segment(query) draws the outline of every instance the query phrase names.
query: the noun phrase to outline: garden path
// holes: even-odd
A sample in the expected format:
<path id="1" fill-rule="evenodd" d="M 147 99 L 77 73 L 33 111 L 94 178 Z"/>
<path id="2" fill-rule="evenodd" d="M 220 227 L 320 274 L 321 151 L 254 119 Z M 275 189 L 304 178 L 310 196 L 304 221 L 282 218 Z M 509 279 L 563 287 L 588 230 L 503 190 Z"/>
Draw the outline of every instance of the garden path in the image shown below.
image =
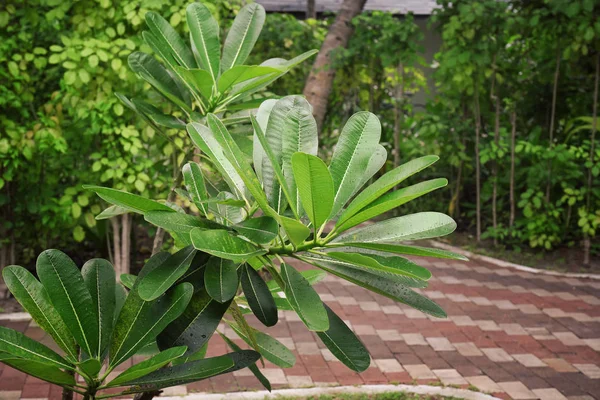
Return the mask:
<path id="1" fill-rule="evenodd" d="M 600 281 L 536 274 L 495 266 L 478 261 L 463 262 L 444 260 L 420 259 L 419 263 L 433 271 L 431 286 L 423 292 L 439 303 L 448 313 L 448 319 L 436 319 L 334 277 L 329 277 L 315 286 L 324 301 L 349 324 L 367 346 L 373 358 L 372 367 L 360 374 L 354 373 L 334 359 L 315 334 L 308 332 L 295 314 L 284 311 L 279 324 L 266 330 L 295 351 L 297 362 L 293 368 L 283 370 L 267 362 L 262 370 L 275 388 L 395 383 L 443 384 L 478 389 L 501 398 L 553 400 L 557 399 L 586 400 L 600 397 Z M 0 399 L 33 398 L 60 399 L 60 388 L 46 384 L 0 364 Z M 262 389 L 249 371 L 245 370 L 182 387 L 168 388 L 165 394 L 180 395 L 192 392 L 218 392 Z M 36 339 L 43 339 L 44 333 L 24 317 L 0 320 L 0 324 L 20 330 Z M 213 337 L 209 353 L 217 355 L 227 351 L 220 337 Z"/>

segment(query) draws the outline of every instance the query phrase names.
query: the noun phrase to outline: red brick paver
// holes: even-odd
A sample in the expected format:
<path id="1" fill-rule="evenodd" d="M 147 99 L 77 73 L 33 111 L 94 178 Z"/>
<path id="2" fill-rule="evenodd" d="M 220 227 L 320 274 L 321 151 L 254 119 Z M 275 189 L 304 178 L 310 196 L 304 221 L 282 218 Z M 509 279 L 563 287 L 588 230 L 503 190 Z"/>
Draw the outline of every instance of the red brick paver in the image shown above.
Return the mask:
<path id="1" fill-rule="evenodd" d="M 473 387 L 501 398 L 526 399 L 600 399 L 600 281 L 533 274 L 472 261 L 468 263 L 444 260 L 418 259 L 419 263 L 433 271 L 430 287 L 422 292 L 440 304 L 448 314 L 448 319 L 435 319 L 334 277 L 329 276 L 315 287 L 323 299 L 357 333 L 372 355 L 371 368 L 360 374 L 350 371 L 332 356 L 315 334 L 307 331 L 294 313 L 282 312 L 278 326 L 271 328 L 261 328 L 280 340 L 295 352 L 298 361 L 293 368 L 282 370 L 267 361 L 261 369 L 270 380 L 274 388 L 397 383 L 436 383 L 466 388 Z M 0 364 L 0 398 L 60 398 L 60 390 Z M 192 392 L 217 392 L 261 389 L 260 383 L 247 371 L 238 371 L 230 375 L 166 390 L 166 394 L 179 395 Z M 0 320 L 0 325 L 7 326 L 48 343 L 49 339 L 34 325 L 25 320 Z M 211 340 L 209 355 L 223 354 L 227 349 L 221 339 L 215 336 Z M 221 327 L 229 337 L 237 338 L 229 329 Z M 255 320 L 251 320 L 256 327 L 261 325 Z"/>

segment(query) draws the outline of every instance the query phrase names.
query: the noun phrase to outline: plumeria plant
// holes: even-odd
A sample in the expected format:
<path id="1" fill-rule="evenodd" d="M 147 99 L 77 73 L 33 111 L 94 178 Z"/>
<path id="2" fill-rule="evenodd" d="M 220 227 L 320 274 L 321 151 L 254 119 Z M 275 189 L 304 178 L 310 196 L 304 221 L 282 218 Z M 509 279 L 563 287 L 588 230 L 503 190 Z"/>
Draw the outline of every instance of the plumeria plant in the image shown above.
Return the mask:
<path id="1" fill-rule="evenodd" d="M 358 112 L 344 125 L 329 165 L 317 156 L 318 134 L 311 106 L 301 95 L 263 101 L 255 111 L 249 113 L 253 137 L 252 156 L 245 154 L 237 143 L 234 128 L 244 121 L 228 119 L 224 107 L 244 99 L 235 88 L 258 88 L 284 72 L 287 61 L 270 62 L 277 71 L 240 67 L 248 52 L 243 43 L 254 43 L 255 19 L 265 12 L 257 4 L 243 8 L 231 29 L 219 59 L 204 56 L 220 52 L 219 41 L 205 42 L 219 31 L 202 5 L 194 4 L 187 9 L 193 50 L 184 48 L 164 21 L 152 13 L 148 18 L 151 31 L 144 37 L 170 68 L 165 70 L 151 56 L 132 55 L 131 66 L 169 100 L 180 107 L 189 136 L 202 156 L 202 163 L 189 162 L 182 167 L 183 186 L 176 189 L 180 199 L 157 201 L 108 187 L 86 186 L 119 211 L 141 214 L 148 222 L 172 234 L 175 248 L 152 255 L 138 275 L 123 274 L 118 283 L 113 268 L 107 260 L 93 259 L 79 269 L 68 256 L 57 250 L 47 250 L 37 258 L 38 280 L 21 266 L 6 267 L 3 276 L 15 297 L 57 344 L 62 354 L 11 329 L 0 327 L 0 362 L 82 395 L 89 400 L 144 392 L 152 395 L 163 388 L 187 383 L 248 367 L 268 390 L 271 385 L 255 364 L 264 358 L 283 368 L 294 366 L 295 356 L 287 347 L 246 320 L 251 314 L 267 328 L 276 325 L 281 311 L 295 312 L 310 331 L 315 331 L 334 356 L 357 373 L 370 367 L 368 350 L 334 311 L 322 302 L 313 286 L 329 273 L 435 317 L 446 317 L 442 308 L 418 292 L 427 286 L 432 273 L 404 256 L 465 259 L 451 252 L 412 245 L 406 242 L 450 234 L 457 225 L 445 214 L 425 212 L 386 219 L 385 213 L 447 184 L 446 179 L 433 179 L 396 189 L 403 181 L 439 160 L 437 156 L 424 156 L 393 169 L 364 187 L 384 165 L 388 155 L 380 143 L 381 125 L 374 113 Z M 232 350 L 223 356 L 206 358 L 208 342 L 216 331 Z M 217 328 L 224 323 L 251 348 L 244 350 Z M 115 368 L 138 353 L 151 356 L 117 374 Z M 159 116 L 141 113 L 153 125 L 167 117 L 172 123 L 177 116 Z M 238 69 L 244 79 L 231 77 L 231 85 L 222 84 L 229 71 Z M 174 92 L 181 90 L 191 92 L 192 104 Z M 296 269 L 299 264 L 313 265 L 316 269 Z M 131 100 L 134 110 L 142 109 Z M 379 216 L 379 222 L 367 222 Z"/>

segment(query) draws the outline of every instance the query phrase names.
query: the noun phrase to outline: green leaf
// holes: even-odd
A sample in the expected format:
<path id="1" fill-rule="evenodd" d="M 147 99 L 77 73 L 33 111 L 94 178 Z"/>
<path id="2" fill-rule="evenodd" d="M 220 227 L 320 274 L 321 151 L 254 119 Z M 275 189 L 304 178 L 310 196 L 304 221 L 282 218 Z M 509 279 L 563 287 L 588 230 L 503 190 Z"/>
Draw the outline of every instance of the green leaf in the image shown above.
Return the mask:
<path id="1" fill-rule="evenodd" d="M 31 316 L 34 321 L 46 332 L 51 336 L 54 340 L 67 354 L 67 359 L 71 362 L 75 362 L 78 358 L 78 353 L 77 346 L 73 337 L 65 324 L 53 306 L 46 290 L 40 282 L 28 271 L 24 268 L 19 266 L 7 266 L 2 270 L 2 275 L 8 288 L 15 298 Z"/>
<path id="2" fill-rule="evenodd" d="M 97 359 L 93 358 L 90 358 L 78 364 L 78 368 L 85 374 L 89 377 L 97 377 L 102 367 L 102 363 Z"/>
<path id="3" fill-rule="evenodd" d="M 363 344 L 341 319 L 325 304 L 329 320 L 330 327 L 327 331 L 321 332 L 317 332 L 317 334 L 334 356 L 349 368 L 357 372 L 363 372 L 370 366 L 370 357 L 369 353 Z"/>
<path id="4" fill-rule="evenodd" d="M 369 164 L 371 158 L 378 146 L 381 134 L 381 125 L 378 118 L 374 114 L 367 112 L 358 112 L 351 117 L 345 125 L 335 148 L 329 168 L 334 183 L 335 195 L 332 217 L 336 215 L 362 185 L 362 178 Z"/>
<path id="5" fill-rule="evenodd" d="M 163 296 L 151 302 L 143 301 L 138 294 L 138 284 L 144 277 L 162 264 L 171 255 L 161 252 L 151 257 L 140 273 L 133 288 L 128 295 L 115 326 L 110 351 L 110 366 L 116 366 L 135 354 L 140 349 L 154 340 L 159 333 L 170 323 L 181 315 L 186 308 L 193 293 L 193 286 L 188 283 L 182 283 L 170 290 Z"/>
<path id="6" fill-rule="evenodd" d="M 246 186 L 240 175 L 226 156 L 223 148 L 216 139 L 211 129 L 198 123 L 191 123 L 187 125 L 187 131 L 195 145 L 201 149 L 211 160 L 218 171 L 228 184 L 231 190 L 237 194 L 239 198 L 244 198 L 246 190 Z"/>
<path id="7" fill-rule="evenodd" d="M 392 192 L 383 195 L 342 223 L 338 221 L 336 225 L 338 230 L 342 232 L 372 218 L 382 214 L 410 201 L 439 188 L 446 186 L 448 182 L 444 177 L 426 181 Z"/>
<path id="8" fill-rule="evenodd" d="M 175 211 L 169 207 L 161 203 L 136 195 L 123 191 L 115 189 L 90 185 L 83 185 L 83 188 L 94 191 L 104 200 L 115 205 L 136 213 L 144 214 L 150 211 L 168 211 L 174 213 Z"/>
<path id="9" fill-rule="evenodd" d="M 185 122 L 176 117 L 171 115 L 165 114 L 159 109 L 148 103 L 135 98 L 130 101 L 135 105 L 136 110 L 146 115 L 146 117 L 150 120 L 155 124 L 160 126 L 164 126 L 171 129 L 185 129 Z"/>
<path id="10" fill-rule="evenodd" d="M 158 266 L 148 273 L 141 279 L 137 288 L 140 298 L 145 301 L 151 301 L 156 299 L 167 291 L 189 268 L 197 251 L 192 246 L 188 246 L 173 254 Z"/>
<path id="11" fill-rule="evenodd" d="M 381 243 L 425 239 L 442 236 L 452 233 L 456 228 L 456 224 L 454 220 L 445 214 L 434 212 L 423 212 L 394 218 L 356 229 L 343 234 L 334 239 L 332 243 L 354 243 L 358 242 L 369 243 Z"/>
<path id="12" fill-rule="evenodd" d="M 368 253 L 373 252 L 376 254 L 384 254 L 389 253 L 411 255 L 419 256 L 468 261 L 468 258 L 460 254 L 438 249 L 417 246 L 393 244 L 377 243 L 351 243 L 347 245 L 355 248 L 366 249 Z"/>
<path id="13" fill-rule="evenodd" d="M 281 276 L 285 285 L 284 291 L 287 299 L 298 315 L 310 331 L 325 331 L 329 329 L 329 321 L 327 317 L 327 313 L 319 296 L 306 279 L 295 269 L 285 263 L 281 263 Z"/>
<path id="14" fill-rule="evenodd" d="M 252 328 L 250 328 L 256 340 L 260 354 L 266 358 L 269 361 L 282 368 L 289 368 L 295 365 L 296 359 L 294 355 L 287 347 L 277 340 L 267 334 Z M 230 325 L 238 336 L 244 340 L 248 345 L 252 345 L 249 339 L 236 324 L 230 324 Z"/>
<path id="15" fill-rule="evenodd" d="M 265 132 L 267 127 L 269 117 L 273 107 L 278 101 L 274 99 L 270 99 L 262 102 L 258 108 L 256 113 L 255 120 L 251 119 L 253 126 L 256 122 L 261 132 Z M 263 182 L 262 167 L 263 159 L 267 157 L 260 140 L 256 132 L 258 128 L 254 128 L 253 143 L 253 166 L 260 181 Z"/>
<path id="16" fill-rule="evenodd" d="M 207 264 L 204 276 L 205 284 L 205 288 L 209 295 L 215 300 L 221 303 L 227 302 L 234 297 L 238 289 L 239 281 L 237 271 L 237 266 L 233 261 L 213 256 L 209 260 Z"/>
<path id="17" fill-rule="evenodd" d="M 312 223 L 315 233 L 315 239 L 319 229 L 327 220 L 333 207 L 334 193 L 333 181 L 325 163 L 318 157 L 303 153 L 295 153 L 292 157 L 292 166 L 295 180 L 300 198 L 308 216 Z"/>
<path id="18" fill-rule="evenodd" d="M 212 230 L 208 231 L 197 228 L 190 232 L 192 242 L 195 248 L 215 256 L 231 260 L 235 262 L 242 262 L 255 256 L 265 254 L 267 251 L 235 236 L 224 230 Z"/>
<path id="19" fill-rule="evenodd" d="M 264 387 L 269 391 L 273 390 L 269 381 L 262 373 L 254 363 L 248 366 L 250 370 Z M 220 335 L 226 343 L 233 351 L 238 352 L 242 351 L 242 349 L 230 339 L 222 334 Z"/>
<path id="20" fill-rule="evenodd" d="M 175 67 L 174 69 L 181 78 L 192 91 L 208 100 L 212 98 L 213 85 L 211 76 L 209 72 L 202 69 L 186 69 L 182 67 Z"/>
<path id="21" fill-rule="evenodd" d="M 405 286 L 393 281 L 388 278 L 365 271 L 348 267 L 343 262 L 312 255 L 310 256 L 301 256 L 302 260 L 317 266 L 334 275 L 372 291 L 378 293 L 394 300 L 408 305 L 423 312 L 439 318 L 445 318 L 446 314 L 441 307 L 429 299 L 417 293 Z"/>
<path id="22" fill-rule="evenodd" d="M 301 223 L 301 222 L 291 218 L 280 216 L 279 218 L 279 222 L 285 231 L 288 238 L 294 245 L 298 245 L 304 242 L 304 241 L 310 234 L 310 229 Z"/>
<path id="23" fill-rule="evenodd" d="M 132 274 L 121 274 L 120 276 L 120 280 L 123 285 L 124 286 L 128 289 L 132 289 L 137 279 L 137 276 Z"/>
<path id="24" fill-rule="evenodd" d="M 91 296 L 94 308 L 98 317 L 98 340 L 96 354 L 103 355 L 108 347 L 112 332 L 114 319 L 116 284 L 116 277 L 114 269 L 112 265 L 109 261 L 102 259 L 93 259 L 86 262 L 82 267 L 81 274 Z"/>
<path id="25" fill-rule="evenodd" d="M 155 58 L 147 54 L 140 52 L 132 52 L 128 58 L 128 62 L 132 71 L 138 74 L 159 92 L 174 104 L 189 113 L 193 112 L 191 108 L 178 90 L 179 86 L 177 82 Z"/>
<path id="26" fill-rule="evenodd" d="M 128 384 L 140 388 L 137 390 L 134 387 L 134 391 L 150 391 L 173 386 L 182 385 L 211 377 L 226 372 L 236 365 L 229 355 L 224 355 L 217 357 L 204 359 L 164 368 L 155 371 L 147 375 L 129 381 Z M 133 394 L 133 391 L 128 392 Z"/>
<path id="27" fill-rule="evenodd" d="M 107 387 L 123 386 L 131 384 L 128 382 L 144 376 L 165 366 L 176 359 L 181 358 L 188 348 L 184 346 L 178 346 L 165 350 L 146 360 L 127 369 L 107 384 Z"/>
<path id="28" fill-rule="evenodd" d="M 67 255 L 57 250 L 46 250 L 39 255 L 36 265 L 37 274 L 41 282 L 47 290 L 50 300 L 77 342 L 84 352 L 91 357 L 99 357 L 98 342 L 100 344 L 98 319 L 92 298 L 79 269 Z"/>
<path id="29" fill-rule="evenodd" d="M 220 58 L 221 46 L 219 38 L 219 25 L 205 5 L 201 3 L 197 2 L 189 5 L 186 10 L 186 17 L 190 33 L 192 45 L 195 50 L 194 55 L 199 66 L 210 73 L 212 83 L 216 83 L 218 77 L 220 72 Z"/>
<path id="30" fill-rule="evenodd" d="M 250 308 L 256 317 L 266 326 L 274 326 L 278 320 L 277 308 L 272 295 L 267 285 L 256 270 L 246 264 L 242 265 L 241 282 L 242 288 Z"/>
<path id="31" fill-rule="evenodd" d="M 384 257 L 376 255 L 365 255 L 357 253 L 331 252 L 327 252 L 327 256 L 346 263 L 365 267 L 372 270 L 371 273 L 380 273 L 396 275 L 400 275 L 425 282 L 431 278 L 431 273 L 426 268 L 421 267 L 409 260 L 401 257 Z M 412 287 L 424 287 L 419 284 Z M 407 282 L 403 283 L 410 286 Z"/>
<path id="32" fill-rule="evenodd" d="M 274 218 L 266 216 L 260 216 L 262 217 L 251 218 L 244 221 L 233 226 L 233 229 L 253 242 L 260 244 L 265 244 L 270 242 L 277 237 L 278 231 L 278 223 Z"/>
<path id="33" fill-rule="evenodd" d="M 245 6 L 239 11 L 230 29 L 224 44 L 221 65 L 221 70 L 226 71 L 234 66 L 243 64 L 246 59 L 251 52 L 263 26 L 266 14 L 264 9 L 260 4 L 253 3 Z"/>
<path id="34" fill-rule="evenodd" d="M 192 229 L 213 229 L 224 228 L 223 226 L 212 221 L 202 218 L 177 212 L 169 211 L 149 211 L 144 214 L 144 219 L 154 225 L 162 228 L 169 232 L 173 232 L 185 234 L 189 234 Z"/>
<path id="35" fill-rule="evenodd" d="M 313 286 L 324 279 L 327 275 L 326 271 L 315 269 L 300 271 L 300 274 L 308 281 L 311 286 Z M 279 292 L 283 290 L 283 289 L 279 287 L 276 280 L 271 280 L 266 283 L 270 292 Z"/>
<path id="36" fill-rule="evenodd" d="M 185 354 L 188 356 L 201 349 L 208 341 L 217 328 L 230 303 L 220 303 L 211 298 L 206 291 L 203 289 L 194 294 L 188 306 L 180 317 L 170 323 L 158 337 L 158 344 L 161 349 L 166 349 L 175 346 L 187 346 L 188 350 Z"/>
<path id="37" fill-rule="evenodd" d="M 208 200 L 209 198 L 201 168 L 199 164 L 193 162 L 189 162 L 183 166 L 182 171 L 185 185 L 189 194 L 193 202 L 203 215 L 208 215 L 208 207 L 204 202 Z"/>
<path id="38" fill-rule="evenodd" d="M 191 51 L 184 41 L 167 21 L 155 12 L 150 11 L 145 14 L 145 20 L 152 33 L 160 42 L 161 46 L 165 47 L 179 64 L 189 69 L 197 67 Z"/>
<path id="39" fill-rule="evenodd" d="M 276 74 L 281 71 L 278 69 L 266 66 L 258 66 L 238 65 L 224 72 L 219 79 L 218 84 L 218 89 L 219 93 L 224 93 L 235 85 L 245 82 L 251 79 L 267 75 Z"/>
<path id="40" fill-rule="evenodd" d="M 75 386 L 75 381 L 74 376 L 64 371 L 51 364 L 20 358 L 7 353 L 0 352 L 0 362 L 4 363 L 13 368 L 39 379 L 59 385 Z"/>
<path id="41" fill-rule="evenodd" d="M 422 157 L 411 161 L 400 166 L 385 174 L 374 183 L 359 193 L 346 209 L 341 214 L 336 224 L 337 226 L 341 226 L 344 222 L 387 192 L 409 177 L 428 167 L 437 161 L 440 157 L 431 155 Z"/>
<path id="42" fill-rule="evenodd" d="M 42 344 L 28 337 L 21 333 L 11 329 L 0 326 L 0 353 L 8 353 L 11 357 L 23 359 L 29 361 L 42 363 L 69 370 L 74 369 L 71 363 L 67 361 L 54 351 Z"/>
<path id="43" fill-rule="evenodd" d="M 113 205 L 113 206 L 108 207 L 95 217 L 96 220 L 101 220 L 108 219 L 125 214 L 129 212 L 129 210 L 125 208 Z"/>

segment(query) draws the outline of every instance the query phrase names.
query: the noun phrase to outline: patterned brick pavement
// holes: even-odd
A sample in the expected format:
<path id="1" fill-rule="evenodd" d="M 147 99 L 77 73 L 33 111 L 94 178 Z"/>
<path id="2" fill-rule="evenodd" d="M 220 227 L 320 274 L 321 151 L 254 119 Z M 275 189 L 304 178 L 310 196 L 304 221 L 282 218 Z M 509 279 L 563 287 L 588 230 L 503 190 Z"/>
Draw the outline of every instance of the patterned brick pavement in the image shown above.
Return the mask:
<path id="1" fill-rule="evenodd" d="M 555 400 L 561 399 L 580 400 L 600 398 L 600 281 L 533 274 L 472 261 L 468 263 L 442 260 L 420 259 L 420 264 L 431 269 L 433 276 L 430 287 L 422 292 L 439 302 L 449 315 L 448 319 L 435 319 L 334 277 L 328 277 L 316 287 L 323 300 L 350 325 L 368 347 L 373 359 L 371 367 L 361 374 L 354 373 L 337 361 L 313 333 L 308 332 L 295 314 L 285 311 L 278 325 L 266 331 L 294 350 L 298 360 L 294 367 L 283 370 L 267 362 L 262 369 L 275 388 L 396 383 L 440 384 L 479 389 L 501 398 Z M 0 399 L 34 398 L 60 399 L 60 388 L 26 376 L 8 367 L 0 365 Z M 193 392 L 218 392 L 262 389 L 260 385 L 248 370 L 181 387 L 167 389 L 166 394 L 178 395 Z M 43 332 L 25 318 L 21 320 L 0 320 L 0 324 L 22 331 L 34 338 L 48 342 Z M 212 337 L 209 355 L 217 355 L 227 351 L 220 337 Z M 236 336 L 225 328 L 226 335 Z"/>

